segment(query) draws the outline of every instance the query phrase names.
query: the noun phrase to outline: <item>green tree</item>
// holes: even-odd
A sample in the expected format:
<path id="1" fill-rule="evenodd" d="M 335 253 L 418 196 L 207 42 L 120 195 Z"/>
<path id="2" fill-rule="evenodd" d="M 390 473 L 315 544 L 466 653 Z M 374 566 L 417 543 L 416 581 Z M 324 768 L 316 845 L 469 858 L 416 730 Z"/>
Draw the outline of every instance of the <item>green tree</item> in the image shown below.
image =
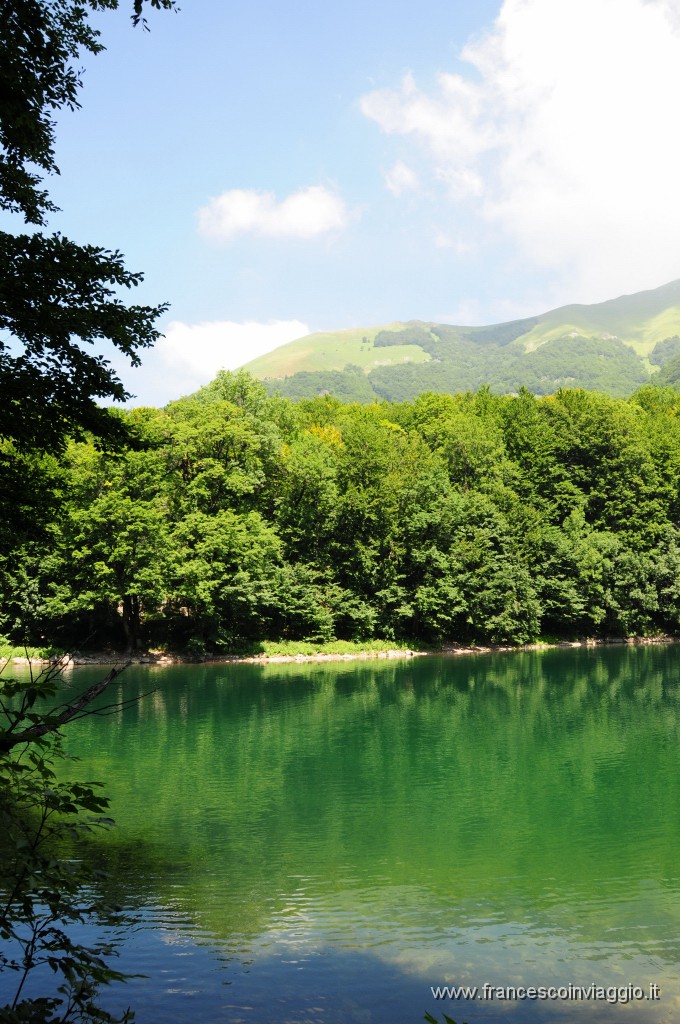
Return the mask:
<path id="1" fill-rule="evenodd" d="M 98 348 L 108 342 L 136 365 L 140 352 L 159 337 L 154 323 L 166 306 L 125 305 L 118 292 L 137 286 L 142 276 L 126 270 L 120 253 L 40 231 L 57 212 L 43 184 L 43 176 L 59 172 L 55 161 L 55 116 L 60 110 L 77 107 L 81 80 L 76 64 L 82 51 L 96 53 L 102 48 L 98 32 L 87 20 L 92 12 L 116 9 L 118 0 L 0 0 L 0 208 L 6 221 L 18 216 L 35 230 L 0 230 L 0 383 L 4 395 L 0 417 L 0 515 L 17 547 L 31 535 L 26 508 L 45 506 L 37 486 L 26 486 L 18 503 L 11 488 L 19 466 L 30 466 L 30 454 L 63 453 L 69 435 L 92 431 L 99 440 L 121 441 L 123 421 L 100 407 L 97 400 L 126 398 L 124 386 Z M 4 1021 L 111 1020 L 96 1003 L 96 986 L 115 977 L 102 958 L 106 947 L 90 950 L 71 941 L 69 926 L 92 915 L 84 905 L 84 887 L 93 879 L 83 870 L 69 870 L 78 858 L 64 858 L 63 839 L 78 843 L 93 823 L 82 816 L 102 812 L 106 803 L 89 787 L 56 783 L 49 758 L 60 753 L 43 746 L 60 723 L 35 710 L 40 688 L 4 683 L 1 707 L 6 720 L 0 732 L 0 893 L 3 899 L 0 937 L 20 953 L 2 952 L 2 967 L 19 971 L 20 981 L 14 1001 L 0 1011 Z M 56 996 L 23 998 L 23 980 L 42 962 L 64 979 Z M 143 21 L 144 5 L 171 9 L 175 0 L 132 0 L 133 22 Z M 51 503 L 53 513 L 59 497 L 55 487 Z"/>
<path id="2" fill-rule="evenodd" d="M 339 452 L 343 442 L 339 431 L 335 427 L 314 425 L 282 448 L 281 467 L 276 499 L 278 525 L 286 546 L 287 556 L 324 566 L 328 564 L 337 523 L 339 496 L 337 480 Z"/>
<path id="3" fill-rule="evenodd" d="M 524 643 L 534 638 L 538 631 L 539 605 L 533 583 L 511 528 L 500 510 L 485 494 L 452 492 L 430 507 L 411 517 L 405 540 L 405 555 L 400 566 L 399 589 L 393 588 L 390 595 L 396 630 L 401 636 L 415 633 L 423 638 L 449 642 Z M 397 592 L 402 598 L 397 604 L 394 599 Z"/>
<path id="4" fill-rule="evenodd" d="M 280 605 L 281 598 L 278 583 L 281 561 L 281 543 L 274 530 L 266 524 L 258 512 L 250 512 L 243 516 L 227 509 L 212 515 L 199 511 L 191 512 L 176 525 L 172 542 L 177 552 L 174 590 L 176 603 L 188 613 L 194 639 L 211 648 L 232 644 L 238 638 L 258 638 L 266 635 L 266 625 Z"/>
<path id="5" fill-rule="evenodd" d="M 167 597 L 173 559 L 167 498 L 164 493 L 163 477 L 164 461 L 159 451 L 128 451 L 121 455 L 106 456 L 86 444 L 72 444 L 68 453 L 71 467 L 70 498 L 54 541 L 54 550 L 46 556 L 43 571 L 44 612 L 52 621 L 71 624 L 64 640 L 73 643 L 78 634 L 91 637 L 91 643 L 101 639 L 101 627 L 119 644 L 116 634 L 122 629 L 126 651 L 140 647 L 144 620 L 154 616 Z"/>
<path id="6" fill-rule="evenodd" d="M 125 270 L 121 254 L 90 245 L 81 245 L 58 234 L 1 232 L 0 239 L 0 379 L 5 397 L 0 414 L 0 433 L 23 447 L 55 450 L 74 429 L 93 429 L 99 435 L 115 435 L 120 424 L 97 405 L 97 398 L 125 399 L 126 391 L 105 357 L 88 348 L 108 340 L 135 365 L 139 362 L 138 351 L 152 344 L 159 335 L 153 324 L 165 307 L 126 306 L 118 296 L 119 289 L 137 286 L 142 275 Z M 44 187 L 43 176 L 59 172 L 55 160 L 55 112 L 77 108 L 81 77 L 75 65 L 82 51 L 97 54 L 102 48 L 98 31 L 88 21 L 88 12 L 117 8 L 119 0 L 24 0 L 20 4 L 2 0 L 0 12 L 0 209 L 40 228 L 57 211 Z M 142 20 L 143 0 L 134 0 L 133 20 Z M 152 6 L 171 8 L 175 0 L 149 0 Z"/>
<path id="7" fill-rule="evenodd" d="M 412 424 L 427 441 L 430 448 L 440 454 L 446 464 L 452 484 L 463 489 L 483 487 L 491 481 L 498 482 L 508 475 L 509 467 L 503 434 L 499 400 L 493 397 L 486 388 L 476 394 L 450 395 L 427 393 L 420 395 L 413 403 L 406 417 L 407 423 Z"/>

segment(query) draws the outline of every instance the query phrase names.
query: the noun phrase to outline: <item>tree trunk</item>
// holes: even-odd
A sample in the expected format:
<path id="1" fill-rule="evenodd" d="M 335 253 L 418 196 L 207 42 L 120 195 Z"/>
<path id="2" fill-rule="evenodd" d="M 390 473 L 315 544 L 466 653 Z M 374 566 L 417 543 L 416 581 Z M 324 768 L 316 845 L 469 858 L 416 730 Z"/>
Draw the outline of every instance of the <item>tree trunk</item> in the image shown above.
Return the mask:
<path id="1" fill-rule="evenodd" d="M 141 619 L 139 597 L 136 595 L 125 594 L 123 598 L 123 618 L 122 616 L 123 627 L 126 639 L 126 650 L 129 652 L 137 649 L 139 645 L 140 619 Z"/>

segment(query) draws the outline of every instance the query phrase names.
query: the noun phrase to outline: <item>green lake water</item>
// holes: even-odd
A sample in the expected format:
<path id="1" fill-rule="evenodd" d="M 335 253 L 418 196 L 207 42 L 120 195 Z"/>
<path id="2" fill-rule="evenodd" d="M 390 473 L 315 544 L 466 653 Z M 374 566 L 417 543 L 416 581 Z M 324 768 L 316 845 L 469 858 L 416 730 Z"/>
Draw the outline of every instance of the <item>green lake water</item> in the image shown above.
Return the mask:
<path id="1" fill-rule="evenodd" d="M 204 1022 L 416 1024 L 427 1012 L 469 1022 L 633 1021 L 646 1023 L 680 1021 L 680 646 L 554 650 L 496 655 L 322 664 L 185 666 L 128 669 L 106 700 L 124 700 L 154 690 L 115 717 L 90 718 L 68 728 L 68 748 L 80 757 L 79 775 L 105 780 L 118 827 L 106 843 L 121 892 L 138 910 L 139 922 L 124 946 L 120 967 L 147 974 L 108 996 L 110 1008 L 135 1007 L 139 1024 Z M 660 998 L 615 1003 L 606 999 L 434 1000 L 432 985 L 599 987 L 609 988 L 660 986 Z M 68 677 L 79 690 L 93 680 L 94 669 L 77 669 Z"/>

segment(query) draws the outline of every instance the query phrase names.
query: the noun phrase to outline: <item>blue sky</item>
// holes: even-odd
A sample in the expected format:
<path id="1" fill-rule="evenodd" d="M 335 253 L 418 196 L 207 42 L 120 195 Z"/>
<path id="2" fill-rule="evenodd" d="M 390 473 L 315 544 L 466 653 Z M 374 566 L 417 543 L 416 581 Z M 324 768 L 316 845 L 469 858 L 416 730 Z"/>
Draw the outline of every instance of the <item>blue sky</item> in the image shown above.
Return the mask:
<path id="1" fill-rule="evenodd" d="M 149 12 L 150 33 L 131 29 L 126 0 L 119 11 L 98 17 L 107 51 L 86 61 L 81 111 L 60 115 L 56 155 L 62 173 L 49 184 L 61 211 L 51 225 L 74 238 L 123 250 L 130 268 L 146 274 L 134 301 L 172 303 L 162 325 L 166 337 L 135 372 L 116 364 L 140 403 L 160 404 L 208 381 L 220 366 L 236 367 L 266 349 L 311 331 L 412 319 L 486 324 L 538 312 L 571 301 L 592 302 L 664 283 L 680 275 L 680 206 L 677 202 L 677 100 L 680 95 L 679 0 L 393 0 L 388 4 L 253 1 L 247 5 L 215 0 L 183 0 L 177 14 Z"/>

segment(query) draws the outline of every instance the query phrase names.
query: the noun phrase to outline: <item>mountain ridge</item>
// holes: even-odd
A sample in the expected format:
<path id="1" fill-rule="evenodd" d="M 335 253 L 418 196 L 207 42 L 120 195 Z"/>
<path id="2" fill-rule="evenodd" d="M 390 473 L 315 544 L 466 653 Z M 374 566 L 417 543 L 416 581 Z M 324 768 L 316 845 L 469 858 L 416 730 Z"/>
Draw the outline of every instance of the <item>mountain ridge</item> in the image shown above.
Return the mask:
<path id="1" fill-rule="evenodd" d="M 523 385 L 538 394 L 550 394 L 562 387 L 585 387 L 624 396 L 651 379 L 658 369 L 680 354 L 673 347 L 673 339 L 680 336 L 680 278 L 661 286 L 592 304 L 568 304 L 535 316 L 490 325 L 466 326 L 418 320 L 311 334 L 293 341 L 244 365 L 244 369 L 266 382 L 268 390 L 296 399 L 326 393 L 363 402 L 379 399 L 406 400 L 425 390 L 454 391 L 473 390 L 484 384 L 499 392 L 513 392 Z"/>

